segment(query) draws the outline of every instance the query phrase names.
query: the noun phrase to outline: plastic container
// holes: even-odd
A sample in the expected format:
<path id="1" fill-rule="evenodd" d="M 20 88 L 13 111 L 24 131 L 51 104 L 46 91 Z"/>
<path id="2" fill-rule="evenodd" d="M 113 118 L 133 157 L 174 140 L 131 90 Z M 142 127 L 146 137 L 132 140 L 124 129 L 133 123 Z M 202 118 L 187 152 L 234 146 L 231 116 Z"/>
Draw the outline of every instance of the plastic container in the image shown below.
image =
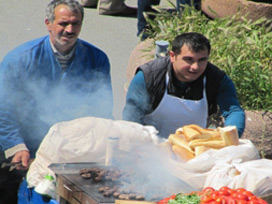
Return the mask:
<path id="1" fill-rule="evenodd" d="M 169 42 L 168 41 L 160 40 L 161 41 L 156 41 L 155 44 L 156 44 L 155 51 L 155 58 L 159 58 L 163 57 L 168 56 L 169 52 L 168 54 L 168 50 Z"/>
<path id="2" fill-rule="evenodd" d="M 107 142 L 106 150 L 105 165 L 107 166 L 111 166 L 115 165 L 118 160 L 119 154 L 119 137 L 108 137 Z"/>
<path id="3" fill-rule="evenodd" d="M 54 177 L 49 174 L 47 174 L 41 182 L 36 186 L 34 190 L 38 193 L 42 195 L 48 196 L 54 199 L 56 198 L 56 183 Z"/>

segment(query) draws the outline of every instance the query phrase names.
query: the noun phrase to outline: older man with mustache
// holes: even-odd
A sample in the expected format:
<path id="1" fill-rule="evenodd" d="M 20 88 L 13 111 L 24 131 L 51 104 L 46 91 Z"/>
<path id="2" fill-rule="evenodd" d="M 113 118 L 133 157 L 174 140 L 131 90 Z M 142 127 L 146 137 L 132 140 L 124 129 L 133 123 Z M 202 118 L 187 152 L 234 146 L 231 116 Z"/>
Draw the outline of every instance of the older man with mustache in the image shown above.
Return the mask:
<path id="1" fill-rule="evenodd" d="M 0 170 L 0 203 L 17 203 L 16 199 L 17 189 L 21 180 L 29 166 L 31 158 L 34 158 L 36 150 L 52 124 L 61 121 L 74 119 L 79 117 L 90 116 L 94 116 L 106 118 L 112 118 L 112 108 L 113 104 L 111 78 L 110 75 L 110 64 L 107 55 L 98 48 L 78 38 L 81 29 L 84 16 L 84 11 L 81 5 L 75 0 L 53 0 L 47 5 L 45 23 L 50 35 L 25 43 L 9 53 L 3 60 L 0 65 L 0 163 L 7 162 L 16 163 L 20 163 L 15 171 L 10 171 L 6 168 Z"/>

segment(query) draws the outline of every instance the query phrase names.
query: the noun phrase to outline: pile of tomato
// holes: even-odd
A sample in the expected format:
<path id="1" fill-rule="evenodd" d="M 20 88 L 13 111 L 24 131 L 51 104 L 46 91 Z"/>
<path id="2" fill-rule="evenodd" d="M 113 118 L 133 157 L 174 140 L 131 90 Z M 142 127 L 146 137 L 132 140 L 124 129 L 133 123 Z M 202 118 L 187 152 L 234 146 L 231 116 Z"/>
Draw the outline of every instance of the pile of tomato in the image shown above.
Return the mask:
<path id="1" fill-rule="evenodd" d="M 213 189 L 215 188 L 209 187 L 207 187 L 201 191 L 193 192 L 189 194 L 185 194 L 183 195 L 188 196 L 188 199 L 192 199 L 192 197 L 196 196 L 200 199 L 193 199 L 198 201 L 194 202 L 190 202 L 190 203 L 199 204 L 268 204 L 266 201 L 259 197 L 254 195 L 252 192 L 248 191 L 244 188 L 232 189 L 228 187 L 222 187 L 218 190 Z M 187 203 L 189 202 L 175 202 L 176 195 L 172 195 L 172 196 L 166 198 L 156 203 L 158 204 Z"/>
<path id="2" fill-rule="evenodd" d="M 259 197 L 255 196 L 252 192 L 248 191 L 244 188 L 232 189 L 228 187 L 222 187 L 218 190 L 216 190 L 210 187 L 206 187 L 206 188 L 202 190 L 203 191 L 196 193 L 200 196 L 201 204 L 268 204 L 266 201 Z"/>

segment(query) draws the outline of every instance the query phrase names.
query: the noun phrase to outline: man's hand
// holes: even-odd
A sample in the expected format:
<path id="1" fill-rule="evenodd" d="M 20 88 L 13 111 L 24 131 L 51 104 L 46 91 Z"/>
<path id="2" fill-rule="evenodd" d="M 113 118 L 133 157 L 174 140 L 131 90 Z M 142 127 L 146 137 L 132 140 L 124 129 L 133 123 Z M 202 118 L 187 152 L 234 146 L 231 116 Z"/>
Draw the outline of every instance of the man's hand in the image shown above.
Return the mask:
<path id="1" fill-rule="evenodd" d="M 29 168 L 30 162 L 30 156 L 29 151 L 25 150 L 21 151 L 20 151 L 15 154 L 11 162 L 12 163 L 16 163 L 21 162 L 21 165 L 16 166 L 16 169 L 19 170 L 27 170 Z"/>

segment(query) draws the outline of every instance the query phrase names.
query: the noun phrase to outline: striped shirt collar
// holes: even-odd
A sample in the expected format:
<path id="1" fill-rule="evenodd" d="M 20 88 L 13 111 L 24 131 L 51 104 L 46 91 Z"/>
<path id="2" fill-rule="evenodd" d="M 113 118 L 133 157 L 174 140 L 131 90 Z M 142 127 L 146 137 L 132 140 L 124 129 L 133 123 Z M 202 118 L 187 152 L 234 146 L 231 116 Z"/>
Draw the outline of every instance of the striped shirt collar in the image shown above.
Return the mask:
<path id="1" fill-rule="evenodd" d="M 55 55 L 63 59 L 70 59 L 74 53 L 75 49 L 75 45 L 70 52 L 68 54 L 64 55 L 59 52 L 55 47 L 51 41 L 50 39 L 50 43 L 53 51 Z"/>

